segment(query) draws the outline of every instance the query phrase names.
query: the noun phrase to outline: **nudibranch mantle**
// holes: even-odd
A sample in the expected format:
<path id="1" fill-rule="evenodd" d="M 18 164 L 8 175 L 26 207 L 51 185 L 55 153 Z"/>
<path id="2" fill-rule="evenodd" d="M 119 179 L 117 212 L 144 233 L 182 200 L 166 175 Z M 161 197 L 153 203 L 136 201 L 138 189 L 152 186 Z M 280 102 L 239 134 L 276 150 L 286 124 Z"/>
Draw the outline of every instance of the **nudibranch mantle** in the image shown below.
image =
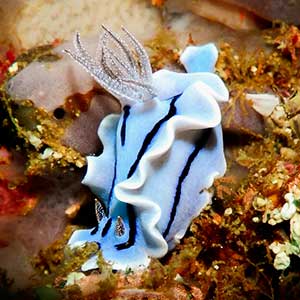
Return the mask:
<path id="1" fill-rule="evenodd" d="M 223 175 L 226 169 L 221 126 L 221 113 L 217 101 L 228 101 L 228 91 L 221 79 L 213 73 L 218 54 L 216 47 L 212 43 L 199 47 L 193 46 L 186 48 L 181 57 L 181 61 L 189 73 L 178 73 L 166 70 L 160 70 L 153 74 L 146 51 L 132 35 L 124 29 L 126 42 L 104 27 L 104 33 L 101 37 L 95 60 L 82 47 L 78 33 L 75 39 L 75 52 L 67 52 L 94 77 L 96 81 L 119 99 L 123 110 L 120 115 L 108 115 L 100 124 L 98 134 L 103 144 L 104 150 L 100 156 L 89 156 L 87 173 L 83 181 L 96 195 L 96 212 L 98 223 L 97 228 L 75 231 L 68 242 L 71 247 L 79 246 L 87 242 L 97 242 L 104 258 L 111 263 L 114 269 L 147 267 L 151 257 L 162 257 L 183 237 L 190 223 L 210 201 L 212 196 L 209 190 L 215 178 Z M 81 267 L 83 271 L 98 267 L 96 254 Z"/>

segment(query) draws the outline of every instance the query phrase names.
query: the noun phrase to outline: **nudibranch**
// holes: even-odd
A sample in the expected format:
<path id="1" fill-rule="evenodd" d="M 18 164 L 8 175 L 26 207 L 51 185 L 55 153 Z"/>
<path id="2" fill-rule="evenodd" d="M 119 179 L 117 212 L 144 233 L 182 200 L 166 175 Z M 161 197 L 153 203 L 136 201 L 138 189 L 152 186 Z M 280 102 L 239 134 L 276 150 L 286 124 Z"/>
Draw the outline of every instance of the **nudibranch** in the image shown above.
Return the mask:
<path id="1" fill-rule="evenodd" d="M 162 69 L 153 74 L 145 48 L 123 27 L 124 39 L 104 27 L 94 59 L 83 47 L 78 32 L 74 40 L 75 52 L 67 51 L 77 62 L 83 66 L 98 83 L 118 99 L 122 107 L 122 113 L 110 115 L 103 119 L 97 131 L 104 148 L 102 155 L 87 157 L 88 167 L 83 183 L 88 186 L 97 197 L 95 204 L 98 226 L 91 229 L 75 231 L 68 242 L 71 247 L 79 246 L 87 242 L 97 242 L 105 260 L 111 263 L 114 269 L 147 267 L 151 257 L 163 257 L 184 235 L 190 223 L 211 200 L 210 188 L 215 178 L 223 175 L 226 169 L 221 128 L 221 113 L 217 101 L 228 101 L 229 93 L 222 80 L 213 72 L 218 55 L 216 47 L 211 43 L 200 47 L 190 46 L 181 54 L 181 61 L 189 73 L 178 73 Z M 82 265 L 82 271 L 97 268 L 97 254 Z"/>

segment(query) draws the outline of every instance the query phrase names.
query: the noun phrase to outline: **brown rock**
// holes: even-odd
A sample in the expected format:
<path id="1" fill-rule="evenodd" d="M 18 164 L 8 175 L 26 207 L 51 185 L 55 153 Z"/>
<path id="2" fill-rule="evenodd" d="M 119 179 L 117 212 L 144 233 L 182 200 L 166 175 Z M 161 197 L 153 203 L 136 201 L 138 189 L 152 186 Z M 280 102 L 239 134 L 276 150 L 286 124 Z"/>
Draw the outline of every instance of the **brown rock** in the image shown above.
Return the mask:
<path id="1" fill-rule="evenodd" d="M 222 125 L 224 130 L 233 132 L 239 134 L 248 134 L 256 136 L 259 136 L 263 134 L 265 130 L 264 125 L 264 120 L 262 116 L 253 109 L 250 102 L 246 100 L 237 100 L 233 103 L 227 103 L 222 106 Z"/>
<path id="2" fill-rule="evenodd" d="M 206 19 L 223 24 L 233 29 L 242 30 L 252 30 L 258 28 L 258 23 L 254 15 L 248 11 L 236 5 L 231 4 L 216 0 L 205 0 L 199 1 L 189 0 L 185 1 L 177 0 L 173 0 L 171 1 L 167 1 L 165 5 L 170 13 L 179 13 L 191 12 L 196 15 L 203 17 Z"/>
<path id="3" fill-rule="evenodd" d="M 64 49 L 73 49 L 72 43 L 66 43 L 53 50 L 62 58 L 58 60 L 50 62 L 38 62 L 34 61 L 9 81 L 7 89 L 8 94 L 16 101 L 27 99 L 31 100 L 36 107 L 41 108 L 54 115 L 52 116 L 58 120 L 65 118 L 66 113 L 72 114 L 73 118 L 72 122 L 66 129 L 61 141 L 65 145 L 73 148 L 83 154 L 89 154 L 94 153 L 100 149 L 100 142 L 97 134 L 97 130 L 101 120 L 108 114 L 117 112 L 121 109 L 119 103 L 102 89 L 97 84 L 87 72 L 66 54 L 61 51 Z M 91 39 L 86 43 L 89 51 L 94 52 L 96 47 L 96 39 Z"/>
<path id="4" fill-rule="evenodd" d="M 299 14 L 300 8 L 300 0 L 262 0 L 223 0 L 223 1 L 246 9 L 267 20 L 271 21 L 276 20 L 280 20 L 297 25 L 300 24 Z"/>
<path id="5" fill-rule="evenodd" d="M 143 290 L 144 289 L 125 289 L 117 292 L 116 297 L 113 299 L 122 300 L 142 300 L 146 299 L 159 300 L 168 300 L 171 298 L 166 297 L 163 293 L 159 292 Z"/>

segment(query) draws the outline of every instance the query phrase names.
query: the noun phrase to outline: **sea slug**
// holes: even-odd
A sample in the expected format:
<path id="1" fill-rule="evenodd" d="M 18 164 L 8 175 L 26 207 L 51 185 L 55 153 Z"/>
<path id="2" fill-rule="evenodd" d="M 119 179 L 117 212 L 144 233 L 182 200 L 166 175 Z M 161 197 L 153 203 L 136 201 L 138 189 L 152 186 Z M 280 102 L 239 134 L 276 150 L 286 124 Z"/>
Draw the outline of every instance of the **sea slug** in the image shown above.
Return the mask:
<path id="1" fill-rule="evenodd" d="M 97 242 L 103 256 L 116 269 L 147 267 L 151 257 L 162 257 L 183 237 L 190 223 L 211 200 L 210 188 L 215 178 L 223 175 L 226 169 L 221 126 L 221 113 L 217 101 L 228 101 L 228 91 L 221 79 L 213 73 L 218 54 L 216 47 L 212 43 L 200 47 L 190 46 L 181 54 L 181 61 L 189 73 L 178 73 L 166 70 L 161 70 L 153 74 L 147 53 L 138 41 L 123 27 L 124 40 L 103 26 L 104 32 L 100 39 L 98 48 L 94 59 L 82 46 L 78 33 L 75 38 L 75 52 L 66 51 L 87 70 L 99 84 L 118 99 L 122 107 L 122 113 L 107 116 L 100 124 L 98 134 L 104 146 L 103 153 L 99 156 L 89 156 L 87 173 L 83 181 L 96 195 L 96 213 L 99 225 L 95 228 L 75 231 L 69 241 L 70 247 L 75 247 L 87 242 Z M 95 254 L 82 266 L 82 270 L 97 268 L 97 257 Z"/>

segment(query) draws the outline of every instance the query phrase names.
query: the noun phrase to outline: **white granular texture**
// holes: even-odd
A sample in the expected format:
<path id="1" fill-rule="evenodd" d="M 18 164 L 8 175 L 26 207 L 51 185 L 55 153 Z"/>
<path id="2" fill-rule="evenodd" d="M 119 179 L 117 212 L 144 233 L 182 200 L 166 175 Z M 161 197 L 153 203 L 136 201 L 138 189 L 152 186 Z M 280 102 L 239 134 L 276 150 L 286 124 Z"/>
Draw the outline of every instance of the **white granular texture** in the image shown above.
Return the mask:
<path id="1" fill-rule="evenodd" d="M 27 2 L 19 14 L 15 28 L 17 35 L 21 40 L 22 47 L 27 48 L 46 43 L 53 42 L 56 38 L 67 40 L 72 38 L 75 31 L 80 31 L 82 36 L 95 35 L 99 33 L 101 24 L 108 26 L 112 31 L 119 32 L 122 24 L 137 37 L 144 40 L 152 37 L 161 25 L 161 20 L 159 11 L 151 6 L 150 1 L 142 0 L 70 0 L 66 1 L 54 0 L 33 0 Z"/>

